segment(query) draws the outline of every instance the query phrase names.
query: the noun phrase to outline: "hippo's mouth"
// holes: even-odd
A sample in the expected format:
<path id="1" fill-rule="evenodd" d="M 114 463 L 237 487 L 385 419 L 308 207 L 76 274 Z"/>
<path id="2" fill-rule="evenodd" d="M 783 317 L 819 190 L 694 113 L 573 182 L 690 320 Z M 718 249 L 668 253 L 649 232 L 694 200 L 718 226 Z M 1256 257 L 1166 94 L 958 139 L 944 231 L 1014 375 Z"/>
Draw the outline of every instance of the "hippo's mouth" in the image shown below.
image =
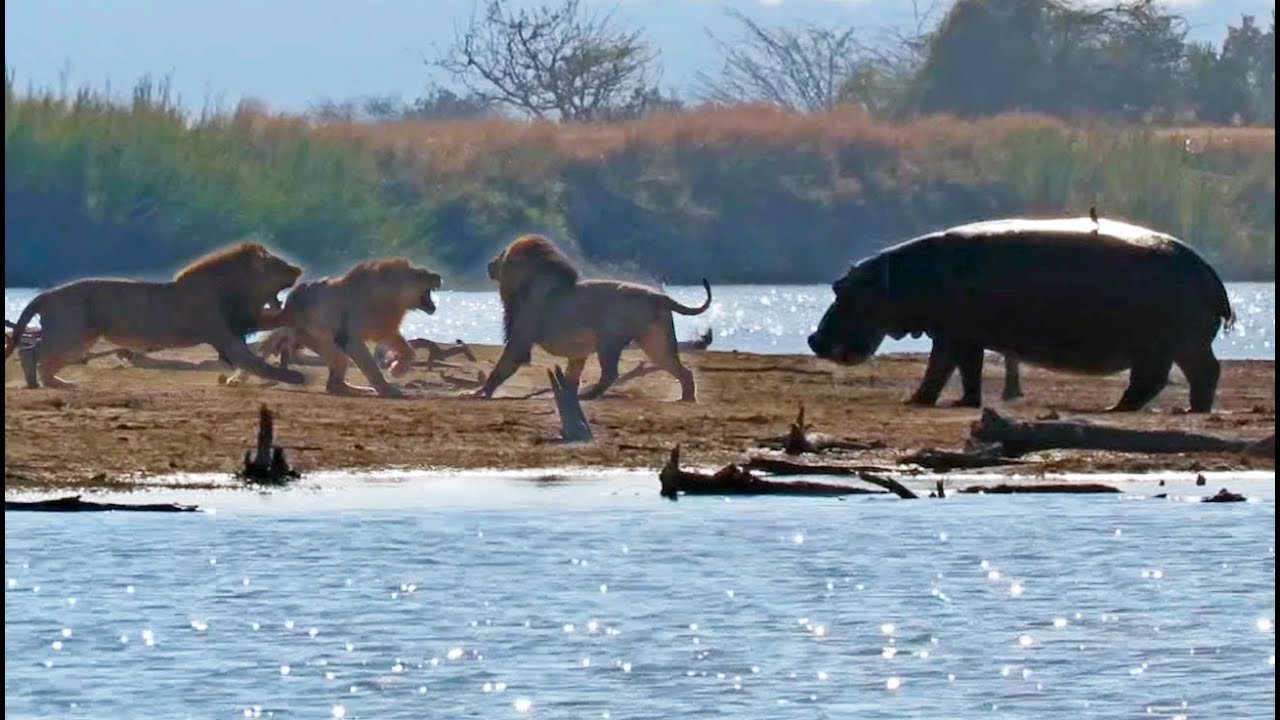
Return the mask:
<path id="1" fill-rule="evenodd" d="M 817 357 L 842 365 L 857 365 L 865 362 L 873 355 L 879 344 L 875 342 L 871 348 L 857 348 L 841 342 L 837 342 L 830 344 L 824 343 L 816 334 L 810 336 L 808 342 L 811 349 Z"/>
<path id="2" fill-rule="evenodd" d="M 421 296 L 418 308 L 428 314 L 433 314 L 436 310 L 436 305 L 434 301 L 430 289 Z"/>

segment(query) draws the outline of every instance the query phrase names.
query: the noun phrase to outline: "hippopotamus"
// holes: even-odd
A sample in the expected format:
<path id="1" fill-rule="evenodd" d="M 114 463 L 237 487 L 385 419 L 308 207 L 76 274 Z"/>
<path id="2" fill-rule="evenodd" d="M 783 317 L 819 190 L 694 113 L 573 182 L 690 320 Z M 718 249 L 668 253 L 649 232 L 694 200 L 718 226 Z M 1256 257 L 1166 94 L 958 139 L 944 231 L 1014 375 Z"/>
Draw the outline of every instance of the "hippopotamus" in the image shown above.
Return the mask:
<path id="1" fill-rule="evenodd" d="M 1224 285 L 1214 269 L 1192 248 L 1168 234 L 1124 222 L 1084 217 L 1044 219 L 1004 219 L 964 225 L 910 239 L 858 262 L 832 286 L 836 297 L 807 341 L 816 355 L 845 365 L 864 362 L 874 354 L 885 337 L 926 334 L 934 341 L 922 382 L 907 402 L 932 406 L 957 367 L 962 379 L 962 396 L 954 406 L 980 407 L 984 350 L 992 350 L 1020 362 L 1070 373 L 1100 375 L 1129 370 L 1129 386 L 1109 411 L 1139 411 L 1164 388 L 1175 362 L 1188 380 L 1191 412 L 1211 411 L 1221 370 L 1211 345 L 1218 332 L 1235 320 Z"/>

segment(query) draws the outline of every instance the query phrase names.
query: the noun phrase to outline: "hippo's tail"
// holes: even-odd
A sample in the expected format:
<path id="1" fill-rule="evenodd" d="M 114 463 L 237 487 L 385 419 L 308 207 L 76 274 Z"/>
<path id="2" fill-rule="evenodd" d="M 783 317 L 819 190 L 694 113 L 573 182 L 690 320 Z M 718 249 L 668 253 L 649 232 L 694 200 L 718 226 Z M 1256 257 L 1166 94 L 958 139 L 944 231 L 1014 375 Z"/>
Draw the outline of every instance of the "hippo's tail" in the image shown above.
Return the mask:
<path id="1" fill-rule="evenodd" d="M 1212 298 L 1214 317 L 1221 321 L 1220 331 L 1229 331 L 1234 327 L 1237 317 L 1231 304 L 1225 285 L 1213 267 L 1201 260 L 1202 273 L 1205 275 L 1212 293 Z"/>
<path id="2" fill-rule="evenodd" d="M 1234 327 L 1237 317 L 1232 307 L 1224 283 L 1218 282 L 1219 289 L 1217 301 L 1218 305 L 1217 310 L 1218 316 L 1222 321 L 1222 327 L 1224 331 L 1229 331 Z"/>
<path id="3" fill-rule="evenodd" d="M 1184 267 L 1191 274 L 1181 276 L 1205 293 L 1199 296 L 1207 304 L 1212 304 L 1213 317 L 1221 323 L 1217 331 L 1230 331 L 1236 323 L 1237 316 L 1231 305 L 1230 300 L 1225 284 L 1213 266 L 1195 250 L 1188 245 L 1178 244 L 1185 261 L 1190 261 Z"/>

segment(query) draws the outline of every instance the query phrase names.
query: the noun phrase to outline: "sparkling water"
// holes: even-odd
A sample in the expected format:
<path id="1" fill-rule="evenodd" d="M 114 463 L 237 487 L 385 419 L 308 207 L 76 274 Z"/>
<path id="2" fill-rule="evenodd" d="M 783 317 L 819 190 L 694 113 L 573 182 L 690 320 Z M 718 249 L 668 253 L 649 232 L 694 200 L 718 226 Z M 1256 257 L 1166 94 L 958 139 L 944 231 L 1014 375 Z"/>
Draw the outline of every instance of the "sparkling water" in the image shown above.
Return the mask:
<path id="1" fill-rule="evenodd" d="M 833 298 L 829 285 L 786 286 L 776 285 L 749 286 L 725 285 L 713 287 L 713 304 L 707 312 L 697 317 L 674 316 L 679 339 L 691 339 L 710 327 L 714 334 L 712 349 L 772 354 L 811 354 L 806 341 Z M 444 291 L 436 293 L 438 311 L 433 315 L 413 311 L 405 318 L 404 329 L 409 338 L 423 337 L 448 342 L 459 339 L 469 342 L 499 344 L 502 340 L 500 304 L 496 292 L 466 292 Z M 1231 331 L 1220 334 L 1214 345 L 1220 359 L 1275 359 L 1275 283 L 1227 283 L 1227 290 L 1239 320 Z M 35 290 L 7 288 L 5 292 L 5 317 L 13 321 L 34 294 Z M 881 352 L 929 352 L 930 338 L 907 338 L 899 341 L 887 340 L 881 347 Z M 702 287 L 674 286 L 665 289 L 672 297 L 688 305 L 700 305 L 705 295 Z"/>
<path id="2" fill-rule="evenodd" d="M 350 718 L 1156 718 L 1272 717 L 1274 704 L 1275 482 L 1216 479 L 1204 488 L 1169 485 L 1173 499 L 1152 499 L 1150 490 L 1119 495 L 965 496 L 908 502 L 890 498 L 659 498 L 652 472 L 554 481 L 473 474 L 337 478 L 282 493 L 175 494 L 218 510 L 198 515 L 5 513 L 5 718 L 345 717 Z M 1177 495 L 1211 493 L 1223 484 L 1259 497 L 1245 504 L 1180 503 Z"/>

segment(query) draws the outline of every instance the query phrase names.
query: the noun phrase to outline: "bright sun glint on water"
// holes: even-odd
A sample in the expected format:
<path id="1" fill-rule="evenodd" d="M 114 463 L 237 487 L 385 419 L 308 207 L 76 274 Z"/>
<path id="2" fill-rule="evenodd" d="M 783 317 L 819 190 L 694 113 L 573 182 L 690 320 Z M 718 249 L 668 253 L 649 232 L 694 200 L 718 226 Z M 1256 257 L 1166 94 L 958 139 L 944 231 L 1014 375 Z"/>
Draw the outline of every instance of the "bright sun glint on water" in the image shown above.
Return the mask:
<path id="1" fill-rule="evenodd" d="M 1138 696 L 1160 717 L 1266 716 L 1274 701 L 1274 552 L 1239 553 L 1239 546 L 1274 547 L 1274 500 L 1215 506 L 1081 496 L 986 498 L 917 505 L 874 497 L 796 503 L 794 498 L 659 504 L 629 475 L 602 479 L 586 493 L 582 484 L 539 485 L 499 478 L 347 482 L 309 494 L 250 494 L 220 502 L 219 515 L 181 523 L 154 517 L 9 513 L 6 526 L 6 718 L 132 717 L 142 692 L 154 717 L 184 717 L 192 696 L 167 689 L 198 686 L 200 697 L 251 716 L 404 718 L 545 716 L 698 718 L 703 698 L 737 715 L 790 719 L 875 715 L 977 720 L 995 715 L 1128 717 Z"/>

